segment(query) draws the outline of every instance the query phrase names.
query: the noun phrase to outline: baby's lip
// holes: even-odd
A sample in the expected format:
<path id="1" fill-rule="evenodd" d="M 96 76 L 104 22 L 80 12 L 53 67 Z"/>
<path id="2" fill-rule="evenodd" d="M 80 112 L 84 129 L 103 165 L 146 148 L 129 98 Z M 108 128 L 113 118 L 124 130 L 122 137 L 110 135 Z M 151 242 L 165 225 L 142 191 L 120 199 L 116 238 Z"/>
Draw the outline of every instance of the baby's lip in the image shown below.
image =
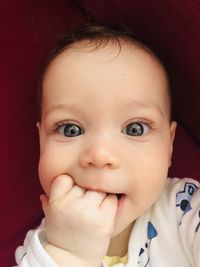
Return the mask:
<path id="1" fill-rule="evenodd" d="M 116 195 L 118 199 L 122 197 L 124 194 L 125 196 L 125 193 L 119 192 L 108 191 L 104 189 L 100 188 L 102 189 L 98 188 L 99 189 L 94 188 L 96 189 L 88 187 L 83 187 L 87 190 L 88 190 L 100 192 L 104 193 L 110 195 L 108 194 Z"/>

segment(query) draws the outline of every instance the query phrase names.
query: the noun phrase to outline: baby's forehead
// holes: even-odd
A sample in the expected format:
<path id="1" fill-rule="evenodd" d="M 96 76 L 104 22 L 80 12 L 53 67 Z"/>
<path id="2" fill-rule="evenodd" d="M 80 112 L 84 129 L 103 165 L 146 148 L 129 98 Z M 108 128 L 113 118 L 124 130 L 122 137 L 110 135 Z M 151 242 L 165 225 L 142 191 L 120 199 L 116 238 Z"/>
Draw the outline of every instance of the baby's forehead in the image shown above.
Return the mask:
<path id="1" fill-rule="evenodd" d="M 59 66 L 62 61 L 65 64 L 69 63 L 67 62 L 74 63 L 68 60 L 73 56 L 73 61 L 80 62 L 83 56 L 86 63 L 88 58 L 93 61 L 97 60 L 100 63 L 105 63 L 111 61 L 117 61 L 118 58 L 121 58 L 121 54 L 128 58 L 133 56 L 137 56 L 142 63 L 146 64 L 150 63 L 154 69 L 158 69 L 160 71 L 157 73 L 165 77 L 163 79 L 168 85 L 168 74 L 164 66 L 157 56 L 151 51 L 148 47 L 144 46 L 138 42 L 132 42 L 125 40 L 111 40 L 106 42 L 98 43 L 86 40 L 76 42 L 64 48 L 56 55 L 50 61 L 46 69 L 44 77 L 47 73 L 49 68 L 51 69 L 52 67 Z"/>
<path id="2" fill-rule="evenodd" d="M 94 59 L 105 64 L 111 62 L 118 62 L 122 65 L 122 59 L 130 58 L 131 56 L 134 65 L 134 60 L 135 56 L 140 63 L 141 60 L 141 65 L 150 64 L 149 71 L 151 76 L 151 71 L 155 77 L 156 75 L 161 77 L 160 81 L 162 82 L 160 90 L 164 90 L 165 101 L 169 107 L 170 111 L 170 99 L 168 85 L 168 80 L 166 72 L 164 67 L 158 59 L 148 49 L 141 47 L 137 44 L 124 41 L 119 42 L 110 42 L 99 45 L 90 42 L 89 44 L 87 40 L 85 41 L 78 42 L 66 48 L 52 60 L 46 72 L 44 80 L 51 80 L 52 74 L 58 73 L 63 71 L 63 69 L 68 69 L 71 73 L 76 79 L 81 73 L 72 73 L 74 69 L 75 71 L 74 65 L 79 66 L 79 70 L 81 70 L 80 65 L 85 63 L 85 61 L 88 61 L 93 69 L 92 62 Z M 112 68 L 113 68 L 114 64 L 106 64 Z M 43 89 L 46 91 L 46 84 Z M 103 69 L 106 65 L 102 65 Z M 142 66 L 141 71 L 142 73 Z M 96 70 L 99 71 L 99 69 Z"/>

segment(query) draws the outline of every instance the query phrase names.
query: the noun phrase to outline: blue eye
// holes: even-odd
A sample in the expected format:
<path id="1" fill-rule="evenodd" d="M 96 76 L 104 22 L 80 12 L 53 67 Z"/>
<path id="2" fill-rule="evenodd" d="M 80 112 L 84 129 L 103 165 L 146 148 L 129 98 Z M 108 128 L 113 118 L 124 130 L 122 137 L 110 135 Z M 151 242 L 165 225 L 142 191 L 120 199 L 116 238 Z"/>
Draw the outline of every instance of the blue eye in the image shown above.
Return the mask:
<path id="1" fill-rule="evenodd" d="M 131 123 L 126 126 L 122 131 L 124 133 L 131 136 L 141 136 L 145 134 L 149 131 L 150 126 L 146 124 L 141 122 L 133 122 L 135 123 Z"/>
<path id="2" fill-rule="evenodd" d="M 58 126 L 58 132 L 62 135 L 66 136 L 67 137 L 75 137 L 80 135 L 84 133 L 84 130 L 79 126 L 75 124 L 71 123 L 67 123 L 65 124 L 64 124 L 60 126 Z"/>

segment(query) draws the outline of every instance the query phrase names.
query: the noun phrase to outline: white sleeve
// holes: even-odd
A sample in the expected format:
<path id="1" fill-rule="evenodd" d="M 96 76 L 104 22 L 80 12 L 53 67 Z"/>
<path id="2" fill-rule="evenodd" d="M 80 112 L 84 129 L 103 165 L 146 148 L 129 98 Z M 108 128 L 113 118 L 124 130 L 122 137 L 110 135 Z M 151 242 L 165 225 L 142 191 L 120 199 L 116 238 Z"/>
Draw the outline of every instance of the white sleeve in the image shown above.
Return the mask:
<path id="1" fill-rule="evenodd" d="M 46 242 L 45 240 L 44 229 L 43 227 L 39 227 L 39 228 L 35 230 L 31 230 L 27 233 L 23 246 L 19 246 L 16 251 L 15 254 L 16 261 L 17 265 L 14 267 L 59 267 L 53 260 L 45 250 L 43 246 Z M 102 267 L 108 267 L 103 263 L 102 263 Z"/>
<path id="2" fill-rule="evenodd" d="M 176 194 L 176 205 L 178 216 L 178 221 L 179 227 L 178 225 L 179 234 L 183 249 L 192 266 L 199 267 L 200 265 L 200 183 L 194 180 L 190 179 L 183 179 L 181 188 L 179 190 Z"/>
<path id="3" fill-rule="evenodd" d="M 39 228 L 35 230 L 31 230 L 27 233 L 23 246 L 18 247 L 15 253 L 16 262 L 18 267 L 59 267 L 52 259 L 42 246 L 46 243 L 45 242 L 44 228 L 40 227 Z"/>

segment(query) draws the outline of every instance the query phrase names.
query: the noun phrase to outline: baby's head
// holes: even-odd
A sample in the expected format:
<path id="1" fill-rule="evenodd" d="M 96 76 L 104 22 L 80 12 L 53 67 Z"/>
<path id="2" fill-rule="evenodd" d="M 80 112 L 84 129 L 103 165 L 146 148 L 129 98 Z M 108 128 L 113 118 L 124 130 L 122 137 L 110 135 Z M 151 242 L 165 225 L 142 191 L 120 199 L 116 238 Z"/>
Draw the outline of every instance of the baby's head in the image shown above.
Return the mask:
<path id="1" fill-rule="evenodd" d="M 58 175 L 67 174 L 71 176 L 77 185 L 89 190 L 93 190 L 116 194 L 123 194 L 125 201 L 116 223 L 115 235 L 120 232 L 153 204 L 159 196 L 165 184 L 167 175 L 171 160 L 172 149 L 176 126 L 175 122 L 171 121 L 171 109 L 168 76 L 161 62 L 150 49 L 133 38 L 130 33 L 118 32 L 102 27 L 93 27 L 64 39 L 61 45 L 54 53 L 47 65 L 41 84 L 42 91 L 41 96 L 41 118 L 38 124 L 40 140 L 40 153 L 39 174 L 41 183 L 46 193 L 49 194 L 51 183 Z"/>

